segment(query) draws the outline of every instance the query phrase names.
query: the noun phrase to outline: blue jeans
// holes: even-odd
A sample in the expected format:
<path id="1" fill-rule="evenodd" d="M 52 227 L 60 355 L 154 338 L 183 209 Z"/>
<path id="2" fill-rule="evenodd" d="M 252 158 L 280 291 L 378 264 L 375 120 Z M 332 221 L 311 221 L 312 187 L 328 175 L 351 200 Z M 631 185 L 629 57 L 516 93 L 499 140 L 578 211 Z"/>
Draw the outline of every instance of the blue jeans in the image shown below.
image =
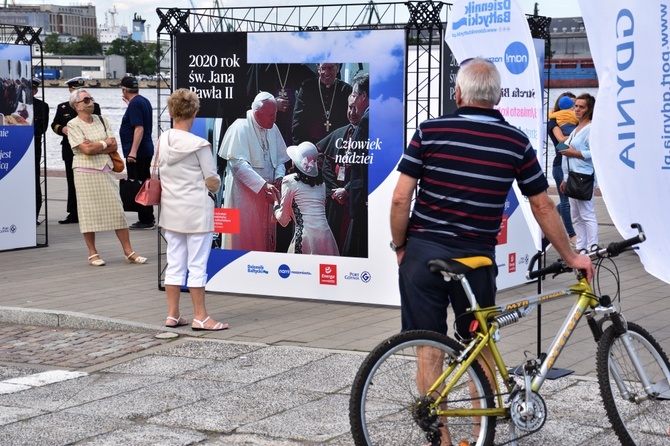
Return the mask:
<path id="1" fill-rule="evenodd" d="M 576 234 L 572 224 L 571 213 L 569 198 L 560 192 L 560 186 L 564 178 L 562 169 L 560 165 L 556 166 L 553 166 L 552 174 L 556 182 L 558 193 L 560 201 L 557 205 L 557 209 L 562 219 L 569 237 L 575 236 Z"/>

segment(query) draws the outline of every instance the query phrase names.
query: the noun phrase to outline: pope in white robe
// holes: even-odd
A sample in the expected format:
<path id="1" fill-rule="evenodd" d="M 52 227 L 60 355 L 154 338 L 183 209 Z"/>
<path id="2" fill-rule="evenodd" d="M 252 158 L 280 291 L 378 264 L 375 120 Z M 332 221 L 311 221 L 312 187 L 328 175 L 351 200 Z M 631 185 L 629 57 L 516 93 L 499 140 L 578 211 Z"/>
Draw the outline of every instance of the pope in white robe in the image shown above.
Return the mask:
<path id="1" fill-rule="evenodd" d="M 276 221 L 273 215 L 273 202 L 279 192 L 274 183 L 285 175 L 284 163 L 289 160 L 284 140 L 275 123 L 277 106 L 274 96 L 262 91 L 256 97 L 245 118 L 237 119 L 225 133 L 219 156 L 227 160 L 223 207 L 239 209 L 240 217 L 240 233 L 236 234 L 222 233 L 222 247 L 226 249 L 273 252 L 276 245 Z"/>

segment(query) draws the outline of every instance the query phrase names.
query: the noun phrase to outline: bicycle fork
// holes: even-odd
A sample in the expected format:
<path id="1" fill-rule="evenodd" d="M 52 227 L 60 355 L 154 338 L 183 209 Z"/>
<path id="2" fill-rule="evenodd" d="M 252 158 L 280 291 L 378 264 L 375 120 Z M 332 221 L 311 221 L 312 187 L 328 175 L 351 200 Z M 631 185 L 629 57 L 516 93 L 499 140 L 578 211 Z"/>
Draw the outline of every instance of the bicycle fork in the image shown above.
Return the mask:
<path id="1" fill-rule="evenodd" d="M 618 389 L 622 397 L 627 400 L 638 404 L 652 397 L 668 391 L 667 379 L 664 385 L 662 382 L 655 386 L 650 382 L 631 339 L 625 320 L 612 304 L 609 296 L 605 295 L 600 298 L 600 305 L 587 315 L 587 320 L 596 341 L 598 343 L 603 332 L 602 328 L 594 319 L 594 315 L 608 315 L 611 321 L 618 338 L 622 341 L 623 346 L 628 356 L 645 391 L 645 395 L 631 395 L 621 374 L 615 361 L 609 361 L 608 366 L 615 381 Z"/>

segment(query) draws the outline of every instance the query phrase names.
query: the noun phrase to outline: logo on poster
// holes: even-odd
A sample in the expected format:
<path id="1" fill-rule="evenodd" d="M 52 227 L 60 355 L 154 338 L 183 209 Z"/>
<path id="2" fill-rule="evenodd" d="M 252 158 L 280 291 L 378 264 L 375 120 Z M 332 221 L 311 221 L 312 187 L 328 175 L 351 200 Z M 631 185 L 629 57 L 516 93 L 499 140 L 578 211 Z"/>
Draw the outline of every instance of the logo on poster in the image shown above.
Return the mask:
<path id="1" fill-rule="evenodd" d="M 278 273 L 280 277 L 285 279 L 289 277 L 291 274 L 291 270 L 289 266 L 285 264 L 281 264 L 278 269 Z"/>
<path id="2" fill-rule="evenodd" d="M 361 273 L 351 272 L 350 272 L 344 276 L 345 281 L 346 280 L 359 280 L 364 283 L 369 283 L 371 279 L 371 274 L 367 271 L 362 271 Z"/>
<path id="3" fill-rule="evenodd" d="M 248 264 L 247 267 L 247 272 L 251 274 L 269 274 L 269 271 L 265 269 L 263 265 L 256 265 Z"/>
<path id="4" fill-rule="evenodd" d="M 509 72 L 515 75 L 519 75 L 525 71 L 529 64 L 529 53 L 527 47 L 522 43 L 517 41 L 510 44 L 505 51 L 504 59 L 505 65 Z"/>
<path id="5" fill-rule="evenodd" d="M 326 285 L 337 285 L 337 266 L 330 264 L 320 264 L 320 274 L 319 283 Z"/>
<path id="6" fill-rule="evenodd" d="M 510 253 L 508 256 L 508 272 L 513 274 L 516 270 L 516 253 Z"/>
<path id="7" fill-rule="evenodd" d="M 511 22 L 511 0 L 495 1 L 488 0 L 483 2 L 469 1 L 464 8 L 464 17 L 452 23 L 453 31 L 465 26 L 473 27 L 476 26 L 482 26 L 486 28 L 492 25 L 500 23 L 502 24 Z"/>
<path id="8" fill-rule="evenodd" d="M 3 227 L 0 229 L 0 233 L 9 233 L 13 234 L 16 233 L 17 229 L 16 225 L 13 224 L 8 227 Z"/>

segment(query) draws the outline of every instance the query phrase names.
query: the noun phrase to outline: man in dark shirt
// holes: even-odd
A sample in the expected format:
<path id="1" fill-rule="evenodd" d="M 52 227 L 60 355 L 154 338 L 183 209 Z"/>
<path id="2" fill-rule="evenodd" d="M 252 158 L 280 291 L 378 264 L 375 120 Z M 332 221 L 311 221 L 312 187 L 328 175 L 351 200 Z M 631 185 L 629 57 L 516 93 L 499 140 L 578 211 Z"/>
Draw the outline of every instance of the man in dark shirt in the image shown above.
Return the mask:
<path id="1" fill-rule="evenodd" d="M 63 224 L 78 223 L 78 217 L 76 191 L 72 166 L 74 155 L 68 139 L 68 132 L 67 123 L 77 116 L 77 112 L 70 106 L 69 100 L 58 105 L 55 117 L 51 124 L 52 130 L 57 134 L 63 137 L 61 142 L 62 150 L 62 158 L 65 164 L 65 169 L 67 184 L 67 205 L 66 209 L 68 213 L 66 218 L 57 222 Z M 85 86 L 85 80 L 81 77 L 76 77 L 66 81 L 70 94 L 77 89 Z M 101 115 L 100 105 L 96 102 L 94 106 L 94 114 Z"/>
<path id="2" fill-rule="evenodd" d="M 139 87 L 136 78 L 128 76 L 122 79 L 121 86 L 124 101 L 128 107 L 122 119 L 119 132 L 123 153 L 126 158 L 126 165 L 128 173 L 128 178 L 143 181 L 150 177 L 151 163 L 154 152 L 154 147 L 152 139 L 152 129 L 153 125 L 152 116 L 152 107 L 149 100 L 139 94 Z M 138 221 L 130 225 L 130 229 L 155 229 L 155 218 L 152 206 L 142 206 L 138 213 Z"/>

